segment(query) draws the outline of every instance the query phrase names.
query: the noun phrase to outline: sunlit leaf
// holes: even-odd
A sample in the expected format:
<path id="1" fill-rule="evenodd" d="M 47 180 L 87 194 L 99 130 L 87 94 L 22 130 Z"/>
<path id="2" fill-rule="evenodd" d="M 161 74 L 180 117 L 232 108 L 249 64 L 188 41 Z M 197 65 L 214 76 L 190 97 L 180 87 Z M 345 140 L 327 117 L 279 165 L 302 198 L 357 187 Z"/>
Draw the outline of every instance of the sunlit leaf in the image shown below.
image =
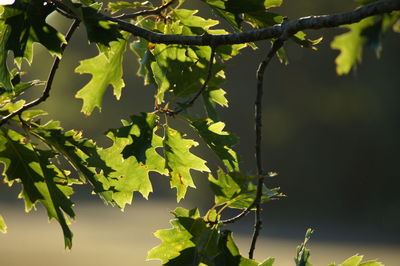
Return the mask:
<path id="1" fill-rule="evenodd" d="M 216 206 L 220 206 L 226 204 L 228 208 L 244 209 L 248 208 L 253 202 L 256 196 L 257 188 L 253 183 L 254 180 L 258 179 L 258 176 L 249 176 L 236 172 L 226 173 L 220 168 L 217 173 L 219 178 L 214 178 L 210 173 L 209 180 L 211 188 L 215 195 L 215 202 Z M 277 198 L 284 195 L 278 193 L 279 188 L 271 189 L 267 189 L 264 185 L 263 189 L 262 202 L 265 202 L 272 199 Z"/>
<path id="2" fill-rule="evenodd" d="M 153 234 L 163 242 L 148 252 L 147 260 L 159 259 L 165 265 L 216 265 L 249 266 L 272 265 L 270 259 L 261 264 L 254 260 L 248 259 L 242 256 L 232 237 L 231 231 L 227 230 L 219 230 L 215 227 L 211 227 L 201 218 L 198 209 L 187 210 L 182 208 L 177 208 L 173 213 L 177 219 L 169 221 L 174 228 L 159 230 Z"/>
<path id="3" fill-rule="evenodd" d="M 113 142 L 112 146 L 99 152 L 100 156 L 113 171 L 108 176 L 112 179 L 109 183 L 112 191 L 112 199 L 122 210 L 126 204 L 131 204 L 133 197 L 133 192 L 140 192 L 146 199 L 151 191 L 152 193 L 152 186 L 149 177 L 151 171 L 166 175 L 169 172 L 165 168 L 165 159 L 157 153 L 156 148 L 162 146 L 162 139 L 155 134 L 157 127 L 157 115 L 143 113 L 139 116 L 131 116 L 132 123 L 124 121 L 124 126 L 120 128 L 108 131 L 107 135 Z"/>
<path id="4" fill-rule="evenodd" d="M 81 89 L 75 96 L 83 100 L 82 112 L 86 115 L 90 115 L 96 107 L 101 111 L 103 96 L 108 86 L 112 85 L 114 89 L 114 94 L 117 99 L 119 99 L 121 95 L 122 89 L 125 85 L 125 84 L 122 78 L 123 72 L 123 68 L 122 64 L 124 51 L 125 52 L 127 43 L 126 39 L 119 39 L 119 41 L 110 42 L 110 49 L 107 56 L 102 52 L 97 56 L 93 58 L 81 61 L 79 66 L 74 71 L 81 74 L 87 73 L 92 75 L 92 77 L 88 84 Z M 124 38 L 128 38 L 128 34 L 124 34 Z"/>
<path id="5" fill-rule="evenodd" d="M 167 126 L 165 128 L 165 137 L 163 142 L 164 152 L 167 167 L 170 171 L 170 178 L 171 188 L 177 188 L 177 201 L 180 201 L 185 195 L 188 187 L 195 187 L 190 171 L 191 169 L 204 172 L 210 172 L 209 168 L 205 164 L 206 162 L 190 152 L 191 148 L 198 145 L 198 143 L 190 139 L 184 139 L 181 133 Z"/>
<path id="6" fill-rule="evenodd" d="M 384 15 L 369 17 L 364 19 L 358 23 L 343 26 L 351 31 L 338 36 L 332 41 L 331 46 L 334 49 L 340 50 L 340 55 L 335 59 L 336 67 L 336 71 L 339 75 L 348 74 L 351 70 L 356 68 L 358 63 L 361 63 L 362 58 L 363 48 L 366 45 L 373 49 L 378 57 L 379 57 L 382 47 L 381 41 L 385 33 L 393 26 L 397 19 L 392 16 L 386 14 Z"/>
<path id="7" fill-rule="evenodd" d="M 0 232 L 5 233 L 7 232 L 7 226 L 4 219 L 2 215 L 0 215 Z"/>

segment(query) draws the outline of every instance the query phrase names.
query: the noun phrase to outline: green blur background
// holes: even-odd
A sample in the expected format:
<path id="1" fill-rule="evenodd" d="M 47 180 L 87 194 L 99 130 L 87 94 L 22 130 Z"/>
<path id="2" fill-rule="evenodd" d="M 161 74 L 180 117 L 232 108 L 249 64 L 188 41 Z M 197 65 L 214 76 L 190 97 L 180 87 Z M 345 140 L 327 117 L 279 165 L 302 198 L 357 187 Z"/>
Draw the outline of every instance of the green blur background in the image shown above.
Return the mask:
<path id="1" fill-rule="evenodd" d="M 276 171 L 279 175 L 266 181 L 269 187 L 280 187 L 286 198 L 264 205 L 264 227 L 261 237 L 299 240 L 309 226 L 315 229 L 313 240 L 343 243 L 353 243 L 358 246 L 381 243 L 397 248 L 400 244 L 400 151 L 400 107 L 398 103 L 400 96 L 400 34 L 389 33 L 384 39 L 383 50 L 378 60 L 371 49 L 365 49 L 362 64 L 348 76 L 336 76 L 334 61 L 339 52 L 329 48 L 334 35 L 344 32 L 341 28 L 306 32 L 313 37 L 325 37 L 317 51 L 301 48 L 288 42 L 286 46 L 290 62 L 286 67 L 274 59 L 266 70 L 263 118 L 263 144 L 264 166 L 267 170 Z M 101 114 L 97 111 L 90 117 L 84 117 L 80 112 L 82 101 L 73 97 L 90 79 L 90 75 L 80 75 L 73 73 L 80 61 L 98 55 L 95 46 L 86 43 L 84 26 L 73 37 L 57 73 L 51 96 L 41 107 L 50 113 L 49 118 L 60 120 L 65 129 L 82 129 L 86 137 L 94 138 L 99 144 L 106 146 L 112 144 L 102 135 L 107 129 L 120 126 L 120 119 L 128 119 L 129 115 L 152 111 L 154 86 L 143 86 L 142 80 L 135 75 L 138 68 L 137 60 L 131 51 L 127 51 L 124 61 L 125 87 L 120 101 L 115 100 L 111 88 L 106 93 Z M 256 82 L 255 73 L 259 62 L 267 50 L 262 48 L 255 51 L 248 47 L 226 65 L 227 81 L 223 88 L 227 91 L 230 108 L 219 110 L 228 130 L 241 137 L 237 150 L 241 157 L 243 171 L 255 174 L 254 146 L 254 102 Z M 357 6 L 351 1 L 307 1 L 285 0 L 283 6 L 275 11 L 292 19 L 313 14 L 325 14 L 351 10 Z M 183 204 L 188 207 L 196 206 L 205 211 L 212 203 L 212 196 L 209 192 L 206 175 L 196 174 L 195 180 L 198 190 L 189 189 L 188 195 Z M 175 191 L 170 191 L 167 177 L 153 175 L 154 192 L 149 201 L 156 205 L 161 202 L 174 201 Z M 41 47 L 37 47 L 29 77 L 46 80 L 52 60 Z M 102 212 L 109 214 L 96 197 L 90 195 L 90 189 L 79 188 L 73 199 L 77 206 L 93 206 L 100 218 Z M 15 205 L 9 198 L 16 198 L 19 187 L 9 188 L 0 184 L 0 205 L 5 206 L 16 206 L 19 212 L 24 212 L 21 199 Z M 243 235 L 250 235 L 253 217 L 248 217 L 233 228 Z M 70 21 L 54 15 L 49 22 L 64 33 L 67 29 Z M 211 18 L 217 17 L 207 11 L 202 1 L 187 1 L 186 7 L 200 9 L 200 13 Z M 203 158 L 213 157 L 206 149 L 201 147 L 192 150 Z M 135 213 L 135 203 L 127 209 Z M 143 205 L 138 194 L 134 200 Z M 259 42 L 260 47 L 267 47 L 267 43 Z M 210 166 L 215 166 L 215 161 L 211 160 Z M 8 222 L 10 231 L 14 224 Z M 164 227 L 169 227 L 166 218 Z M 130 226 L 135 226 L 135 221 L 131 221 Z M 5 217 L 7 223 L 7 213 L 2 213 Z M 51 241 L 63 241 L 59 238 Z"/>

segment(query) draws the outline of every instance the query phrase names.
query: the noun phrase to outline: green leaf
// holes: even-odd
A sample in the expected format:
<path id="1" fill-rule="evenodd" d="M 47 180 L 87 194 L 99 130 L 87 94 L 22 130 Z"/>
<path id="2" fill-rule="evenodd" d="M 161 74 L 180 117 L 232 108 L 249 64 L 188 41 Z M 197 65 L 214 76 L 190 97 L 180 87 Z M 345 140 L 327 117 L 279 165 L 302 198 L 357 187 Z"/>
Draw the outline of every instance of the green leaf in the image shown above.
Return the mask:
<path id="1" fill-rule="evenodd" d="M 292 40 L 302 47 L 310 48 L 314 50 L 318 50 L 317 49 L 315 46 L 320 43 L 323 39 L 323 37 L 321 37 L 317 39 L 314 40 L 306 38 L 306 34 L 302 31 L 299 31 L 291 37 Z"/>
<path id="2" fill-rule="evenodd" d="M 337 266 L 383 266 L 385 265 L 381 263 L 376 261 L 372 261 L 362 262 L 363 256 L 364 255 L 355 255 L 351 257 L 350 257 L 340 264 Z M 334 263 L 329 266 L 336 266 L 336 264 Z"/>
<path id="3" fill-rule="evenodd" d="M 121 39 L 126 38 L 126 35 L 120 33 L 117 24 L 106 19 L 100 17 L 97 13 L 101 8 L 102 4 L 98 3 L 94 3 L 87 7 L 83 7 L 82 10 L 83 17 L 83 21 L 85 25 L 89 42 L 93 42 L 96 43 L 104 48 L 110 46 L 112 42 L 117 42 Z"/>
<path id="4" fill-rule="evenodd" d="M 89 139 L 83 138 L 82 133 L 74 130 L 64 132 L 57 121 L 52 121 L 40 126 L 31 128 L 31 133 L 33 134 L 66 159 L 76 172 L 83 182 L 89 182 L 94 188 L 94 192 L 99 194 L 106 202 L 112 201 L 107 190 L 109 187 L 109 182 L 107 175 L 114 170 L 106 166 L 106 163 L 101 159 L 99 154 L 100 148 L 97 147 L 96 143 Z M 30 114 L 24 111 L 23 115 Z M 96 168 L 101 170 L 101 172 L 96 171 Z M 29 117 L 23 117 L 25 121 Z"/>
<path id="5" fill-rule="evenodd" d="M 10 31 L 5 45 L 7 50 L 13 51 L 16 64 L 20 67 L 23 59 L 30 63 L 32 62 L 33 56 L 32 49 L 33 43 L 37 42 L 43 45 L 53 55 L 61 57 L 61 46 L 65 41 L 64 36 L 46 22 L 46 17 L 55 10 L 53 5 L 43 5 L 43 1 L 31 1 L 21 0 L 10 6 L 4 7 L 4 12 L 1 16 L 4 21 L 4 23 L 10 27 Z"/>
<path id="6" fill-rule="evenodd" d="M 8 51 L 6 48 L 6 44 L 10 35 L 11 31 L 11 27 L 10 26 L 6 24 L 4 20 L 0 20 L 0 89 L 7 93 L 12 93 L 13 91 L 13 86 L 11 82 L 11 76 L 8 69 L 7 64 L 7 59 Z M 2 15 L 1 13 L 0 16 Z"/>
<path id="7" fill-rule="evenodd" d="M 0 232 L 5 233 L 7 232 L 7 226 L 2 215 L 0 215 Z"/>
<path id="8" fill-rule="evenodd" d="M 223 18 L 237 30 L 242 30 L 241 25 L 243 21 L 247 22 L 254 27 L 259 28 L 273 25 L 281 22 L 283 18 L 275 14 L 268 12 L 269 8 L 278 7 L 282 4 L 282 0 L 250 0 L 246 1 L 236 0 L 201 0 L 208 4 L 217 14 Z"/>
<path id="9" fill-rule="evenodd" d="M 357 63 L 361 63 L 364 44 L 367 45 L 374 50 L 377 56 L 379 57 L 382 47 L 381 43 L 384 35 L 396 22 L 397 18 L 387 14 L 370 17 L 364 19 L 358 23 L 344 26 L 351 31 L 335 37 L 331 44 L 331 48 L 334 49 L 340 50 L 340 55 L 335 59 L 336 67 L 336 71 L 339 75 L 346 74 L 357 67 Z"/>
<path id="10" fill-rule="evenodd" d="M 12 130 L 3 129 L 0 134 L 0 161 L 4 166 L 3 174 L 5 182 L 11 185 L 15 182 L 22 182 L 23 189 L 20 195 L 25 201 L 26 211 L 30 211 L 39 200 L 47 211 L 48 215 L 50 219 L 55 218 L 60 224 L 64 234 L 65 246 L 71 249 L 72 243 L 72 233 L 67 224 L 66 214 L 73 219 L 75 215 L 71 207 L 73 205 L 69 198 L 73 192 L 70 186 L 68 177 L 48 160 L 55 155 L 48 151 L 43 151 L 36 148 L 22 135 Z"/>
<path id="11" fill-rule="evenodd" d="M 216 110 L 216 104 L 217 104 L 223 107 L 228 107 L 228 101 L 225 96 L 226 92 L 222 89 L 212 88 L 208 87 L 202 94 L 204 104 L 207 114 L 207 116 L 211 119 L 215 121 L 219 120 L 218 117 Z"/>
<path id="12" fill-rule="evenodd" d="M 164 265 L 230 265 L 235 266 L 239 265 L 243 266 L 272 265 L 267 261 L 261 264 L 254 260 L 248 259 L 240 255 L 239 250 L 232 237 L 232 233 L 227 230 L 219 230 L 214 227 L 210 227 L 200 216 L 198 209 L 187 210 L 182 208 L 177 208 L 173 213 L 176 219 L 170 221 L 173 227 L 172 229 L 167 229 L 159 230 L 153 234 L 163 242 L 148 252 L 147 260 L 157 259 L 161 260 Z"/>
<path id="13" fill-rule="evenodd" d="M 303 242 L 300 246 L 297 247 L 297 254 L 295 258 L 294 258 L 296 265 L 297 266 L 312 266 L 312 265 L 309 261 L 310 254 L 310 250 L 306 248 L 306 245 L 310 238 L 313 231 L 312 229 L 308 229 L 306 233 L 305 238 Z"/>
<path id="14" fill-rule="evenodd" d="M 162 139 L 155 134 L 158 127 L 157 122 L 158 117 L 154 114 L 149 114 L 143 113 L 139 116 L 131 116 L 132 123 L 123 122 L 124 127 L 108 131 L 107 135 L 113 142 L 112 146 L 99 152 L 100 156 L 113 171 L 108 176 L 112 178 L 109 183 L 112 191 L 112 199 L 122 210 L 126 204 L 131 204 L 133 197 L 133 192 L 138 191 L 147 199 L 150 192 L 152 192 L 152 186 L 149 177 L 149 171 L 157 172 L 164 175 L 169 174 L 165 167 L 165 160 L 157 153 L 156 148 L 162 147 Z"/>
<path id="15" fill-rule="evenodd" d="M 210 171 L 208 167 L 204 164 L 207 162 L 201 159 L 190 152 L 191 148 L 198 145 L 198 143 L 189 139 L 184 139 L 181 133 L 165 125 L 165 135 L 163 143 L 165 159 L 166 159 L 166 165 L 170 172 L 170 179 L 171 188 L 177 188 L 177 201 L 179 202 L 185 195 L 188 187 L 195 187 L 190 173 L 190 169 L 206 172 Z"/>
<path id="16" fill-rule="evenodd" d="M 190 46 L 192 47 L 177 45 L 153 44 L 141 39 L 132 44 L 131 48 L 140 58 L 139 63 L 141 64 L 138 74 L 146 79 L 144 84 L 155 83 L 158 88 L 156 99 L 157 104 L 163 103 L 166 94 L 171 93 L 177 97 L 186 98 L 198 92 L 202 86 L 208 74 L 208 68 L 211 48 L 206 46 Z M 141 26 L 147 29 L 167 34 L 201 35 L 206 33 L 211 34 L 220 34 L 227 33 L 223 30 L 210 29 L 219 22 L 211 19 L 206 20 L 196 15 L 197 11 L 178 9 L 171 12 L 171 22 L 167 24 L 159 22 L 141 22 Z M 208 84 L 208 90 L 212 91 L 218 90 L 220 86 L 225 80 L 225 76 L 223 70 L 223 66 L 215 60 L 213 67 L 213 72 L 212 77 Z M 235 45 L 231 46 L 225 46 L 217 48 L 217 56 L 224 60 L 228 60 L 238 53 L 241 48 L 246 47 L 243 45 Z"/>
<path id="17" fill-rule="evenodd" d="M 231 172 L 235 171 L 236 172 L 240 171 L 239 166 L 238 157 L 236 153 L 232 148 L 234 146 L 238 143 L 238 139 L 236 136 L 229 133 L 223 130 L 226 125 L 222 122 L 214 122 L 210 119 L 192 119 L 191 125 L 196 129 L 198 133 L 207 144 L 214 152 L 224 164 L 228 171 Z"/>
<path id="18" fill-rule="evenodd" d="M 258 176 L 247 176 L 238 172 L 225 173 L 222 169 L 217 170 L 218 178 L 219 179 L 215 179 L 210 173 L 209 177 L 210 185 L 215 195 L 215 202 L 216 206 L 220 206 L 226 204 L 228 208 L 244 209 L 248 208 L 253 202 L 256 196 L 257 187 L 251 181 L 258 179 Z M 264 186 L 263 190 L 262 201 L 263 202 L 279 197 L 284 195 L 278 193 L 278 188 L 273 189 L 269 190 Z"/>
<path id="19" fill-rule="evenodd" d="M 125 84 L 122 78 L 123 72 L 122 59 L 123 61 L 123 55 L 126 49 L 128 34 L 124 34 L 124 39 L 120 39 L 116 41 L 111 42 L 107 57 L 102 51 L 99 55 L 93 58 L 81 61 L 79 66 L 74 71 L 81 74 L 87 73 L 92 75 L 92 78 L 87 85 L 76 94 L 76 97 L 83 100 L 83 106 L 81 111 L 86 115 L 90 115 L 96 107 L 101 111 L 101 108 L 103 96 L 108 86 L 112 85 L 114 89 L 114 94 L 117 99 L 119 99 L 121 95 L 122 89 L 125 85 Z"/>
<path id="20" fill-rule="evenodd" d="M 115 1 L 117 2 L 112 2 L 108 3 L 108 7 L 111 11 L 112 14 L 117 12 L 123 9 L 129 9 L 148 8 L 153 8 L 154 6 L 148 1 L 141 2 L 137 1 L 132 2 L 122 1 Z"/>

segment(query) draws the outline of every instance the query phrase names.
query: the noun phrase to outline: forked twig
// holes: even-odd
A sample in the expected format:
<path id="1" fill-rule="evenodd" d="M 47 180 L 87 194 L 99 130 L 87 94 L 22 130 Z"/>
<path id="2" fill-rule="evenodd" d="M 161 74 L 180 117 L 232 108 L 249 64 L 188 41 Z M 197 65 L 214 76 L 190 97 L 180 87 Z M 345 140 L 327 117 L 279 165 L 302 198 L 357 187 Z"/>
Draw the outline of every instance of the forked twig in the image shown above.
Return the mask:
<path id="1" fill-rule="evenodd" d="M 42 95 L 38 98 L 26 104 L 19 109 L 2 118 L 0 121 L 0 126 L 4 125 L 8 121 L 12 118 L 17 115 L 19 115 L 24 111 L 37 105 L 46 100 L 50 95 L 50 93 L 52 86 L 53 81 L 60 62 L 62 60 L 58 57 L 56 57 L 51 68 L 46 84 L 45 88 L 42 93 Z M 68 43 L 73 34 L 78 27 L 80 23 L 79 19 L 74 21 L 70 27 L 65 37 L 66 43 L 61 44 L 61 53 L 63 53 L 65 49 L 68 45 Z"/>
<path id="2" fill-rule="evenodd" d="M 256 242 L 260 232 L 262 224 L 261 215 L 261 202 L 262 192 L 264 181 L 264 171 L 262 165 L 262 108 L 263 86 L 264 76 L 265 70 L 271 60 L 284 43 L 284 39 L 277 39 L 273 44 L 271 49 L 264 60 L 260 63 L 257 72 L 257 91 L 255 103 L 255 123 L 256 139 L 256 143 L 255 147 L 256 151 L 255 155 L 257 167 L 257 174 L 263 176 L 258 179 L 256 197 L 254 201 L 254 207 L 256 208 L 255 215 L 254 231 L 253 232 L 252 240 L 249 252 L 249 258 L 252 259 L 253 258 Z"/>

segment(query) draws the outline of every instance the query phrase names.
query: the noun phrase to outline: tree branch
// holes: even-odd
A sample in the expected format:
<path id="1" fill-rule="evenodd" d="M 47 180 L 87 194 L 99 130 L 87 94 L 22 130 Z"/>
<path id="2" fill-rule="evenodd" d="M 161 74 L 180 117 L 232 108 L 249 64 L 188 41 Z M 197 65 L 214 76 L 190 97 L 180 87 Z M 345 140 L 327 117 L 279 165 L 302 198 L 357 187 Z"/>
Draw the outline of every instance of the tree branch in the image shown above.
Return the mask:
<path id="1" fill-rule="evenodd" d="M 249 258 L 252 260 L 257 240 L 262 225 L 261 214 L 261 204 L 262 192 L 264 181 L 264 172 L 262 164 L 262 108 L 263 86 L 264 76 L 265 70 L 271 60 L 277 52 L 284 44 L 284 39 L 277 39 L 273 44 L 271 49 L 264 60 L 260 64 L 257 71 L 257 90 L 255 104 L 255 129 L 256 133 L 255 150 L 255 156 L 257 168 L 257 173 L 261 176 L 258 180 L 256 196 L 254 203 L 256 208 L 254 228 L 251 245 L 249 252 Z"/>
<path id="2" fill-rule="evenodd" d="M 19 115 L 24 111 L 43 102 L 49 97 L 52 86 L 53 81 L 60 62 L 62 60 L 58 57 L 56 57 L 54 61 L 47 80 L 45 88 L 42 93 L 42 95 L 38 98 L 24 105 L 24 106 L 10 114 L 0 120 L 0 126 L 4 125 L 5 123 L 13 117 L 17 115 Z M 75 31 L 78 27 L 81 21 L 75 20 L 70 27 L 65 37 L 66 43 L 62 43 L 61 49 L 62 53 L 63 53 L 68 44 L 69 41 Z"/>
<path id="3" fill-rule="evenodd" d="M 179 35 L 168 35 L 155 32 L 142 28 L 125 21 L 99 13 L 98 14 L 100 18 L 117 23 L 120 29 L 129 32 L 138 37 L 141 37 L 153 43 L 190 45 L 209 46 L 212 44 L 218 45 L 238 44 L 259 41 L 274 38 L 278 38 L 285 35 L 292 35 L 299 31 L 310 29 L 332 28 L 342 25 L 355 23 L 367 17 L 391 12 L 396 10 L 400 10 L 400 0 L 383 0 L 366 5 L 362 7 L 358 8 L 353 11 L 329 15 L 313 16 L 305 17 L 295 20 L 290 20 L 285 23 L 276 25 L 269 27 L 244 32 L 218 35 L 187 36 Z M 58 6 L 60 2 L 54 1 Z"/>
<path id="4" fill-rule="evenodd" d="M 134 19 L 138 17 L 139 16 L 158 15 L 160 15 L 163 10 L 167 8 L 175 2 L 176 2 L 176 0 L 172 0 L 156 8 L 149 10 L 144 10 L 140 11 L 130 14 L 125 14 L 118 16 L 117 16 L 113 18 L 120 19 Z"/>

